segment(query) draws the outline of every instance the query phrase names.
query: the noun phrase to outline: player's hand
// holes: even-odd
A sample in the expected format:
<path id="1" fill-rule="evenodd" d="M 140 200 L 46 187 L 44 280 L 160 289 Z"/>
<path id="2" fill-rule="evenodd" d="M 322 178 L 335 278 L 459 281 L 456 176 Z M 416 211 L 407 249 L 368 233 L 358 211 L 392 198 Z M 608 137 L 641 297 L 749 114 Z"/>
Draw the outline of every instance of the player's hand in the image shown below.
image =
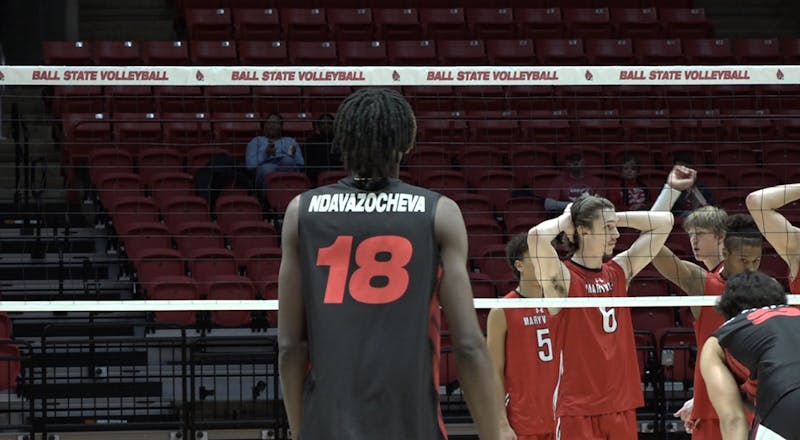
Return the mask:
<path id="1" fill-rule="evenodd" d="M 500 433 L 500 440 L 517 440 L 517 436 L 513 429 L 511 428 L 509 424 L 505 423 L 501 428 Z"/>
<path id="2" fill-rule="evenodd" d="M 687 433 L 692 433 L 694 427 L 694 423 L 691 419 L 691 412 L 692 414 L 694 400 L 692 399 L 687 400 L 679 410 L 673 414 L 675 417 L 679 417 L 684 423 L 684 427 Z"/>
<path id="3" fill-rule="evenodd" d="M 292 145 L 289 150 L 289 154 L 290 156 L 294 156 L 296 151 L 296 147 L 293 145 Z"/>
<path id="4" fill-rule="evenodd" d="M 680 165 L 675 165 L 668 176 L 667 182 L 669 186 L 676 190 L 682 191 L 687 190 L 693 187 L 695 183 L 697 175 L 696 170 Z"/>
<path id="5" fill-rule="evenodd" d="M 571 217 L 571 208 L 574 203 L 569 203 L 565 208 L 561 215 L 564 219 L 564 223 L 562 223 L 562 231 L 564 232 L 565 236 L 570 243 L 573 241 L 575 232 L 575 227 Z"/>
<path id="6" fill-rule="evenodd" d="M 266 150 L 266 154 L 269 156 L 274 156 L 276 152 L 276 149 L 274 144 L 270 144 L 267 148 Z"/>

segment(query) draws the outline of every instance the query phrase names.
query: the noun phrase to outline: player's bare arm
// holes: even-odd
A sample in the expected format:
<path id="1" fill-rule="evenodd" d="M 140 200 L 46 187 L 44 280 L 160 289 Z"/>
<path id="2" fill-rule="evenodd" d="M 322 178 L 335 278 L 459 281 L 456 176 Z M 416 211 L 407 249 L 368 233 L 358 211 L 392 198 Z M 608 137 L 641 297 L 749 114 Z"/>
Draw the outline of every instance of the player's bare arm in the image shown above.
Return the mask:
<path id="1" fill-rule="evenodd" d="M 705 343 L 701 352 L 700 367 L 712 403 L 720 420 L 720 426 L 723 440 L 747 440 L 748 427 L 738 386 L 732 374 L 725 364 L 723 351 L 716 337 L 710 337 Z"/>
<path id="2" fill-rule="evenodd" d="M 662 246 L 653 260 L 653 264 L 660 274 L 676 285 L 688 295 L 698 296 L 704 294 L 704 288 L 705 278 L 707 271 L 698 265 L 691 262 L 682 260 L 675 255 L 667 246 Z"/>
<path id="3" fill-rule="evenodd" d="M 641 231 L 640 235 L 629 249 L 617 255 L 613 260 L 619 264 L 625 272 L 628 281 L 637 274 L 652 261 L 657 250 L 663 247 L 672 228 L 673 222 L 673 215 L 669 212 L 631 211 L 633 212 L 617 212 L 618 221 L 616 226 L 631 228 Z"/>
<path id="4" fill-rule="evenodd" d="M 279 271 L 278 288 L 279 305 L 278 316 L 279 373 L 285 405 L 290 426 L 295 438 L 299 438 L 302 414 L 301 410 L 303 386 L 309 361 L 307 341 L 305 312 L 302 291 L 301 272 L 297 269 L 300 265 L 298 243 L 298 223 L 299 195 L 288 206 L 285 214 L 282 233 L 282 257 Z"/>
<path id="5" fill-rule="evenodd" d="M 791 272 L 792 280 L 797 275 L 798 265 L 800 261 L 800 228 L 794 226 L 781 214 L 776 211 L 787 204 L 800 199 L 800 183 L 783 185 L 763 189 L 750 193 L 746 199 L 746 204 L 751 215 L 761 232 L 776 251 L 788 264 Z"/>
<path id="6" fill-rule="evenodd" d="M 467 270 L 467 235 L 461 211 L 455 202 L 446 197 L 441 197 L 437 206 L 435 222 L 435 232 L 440 249 L 442 268 L 442 277 L 439 290 L 439 297 L 453 342 L 454 357 L 459 378 L 465 393 L 465 398 L 478 430 L 481 439 L 497 439 L 500 435 L 500 422 L 504 410 L 499 390 L 500 386 L 496 378 L 485 340 L 479 326 L 473 303 L 473 297 Z"/>
<path id="7" fill-rule="evenodd" d="M 537 282 L 542 287 L 545 297 L 563 298 L 567 297 L 571 278 L 570 272 L 560 260 L 557 252 L 551 243 L 562 231 L 570 238 L 574 233 L 575 229 L 571 217 L 569 205 L 560 216 L 545 221 L 531 228 L 528 233 L 528 246 L 530 256 L 533 260 Z M 550 314 L 557 314 L 561 308 L 549 308 Z"/>
<path id="8" fill-rule="evenodd" d="M 501 399 L 504 400 L 506 395 L 504 381 L 506 350 L 506 345 L 507 325 L 505 313 L 503 309 L 492 309 L 488 315 L 487 324 L 487 343 L 489 352 L 498 380 L 499 385 L 498 392 Z M 506 412 L 503 410 L 501 420 L 501 429 L 513 431 L 508 420 Z"/>

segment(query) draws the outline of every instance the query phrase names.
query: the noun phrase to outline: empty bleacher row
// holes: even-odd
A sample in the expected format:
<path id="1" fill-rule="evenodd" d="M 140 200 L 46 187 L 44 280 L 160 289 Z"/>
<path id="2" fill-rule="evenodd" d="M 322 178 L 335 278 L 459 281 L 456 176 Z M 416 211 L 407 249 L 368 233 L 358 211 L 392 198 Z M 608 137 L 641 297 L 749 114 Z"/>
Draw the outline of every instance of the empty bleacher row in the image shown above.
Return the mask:
<path id="1" fill-rule="evenodd" d="M 254 40 L 129 41 L 93 41 L 46 42 L 44 50 L 46 65 L 103 65 L 108 66 L 151 65 L 238 65 L 249 66 L 320 65 L 608 65 L 666 65 L 797 64 L 800 60 L 800 39 L 792 38 L 775 39 L 679 38 L 550 38 L 427 40 L 418 35 L 405 40 L 372 40 L 368 41 L 332 40 L 305 41 L 293 40 L 258 41 Z"/>

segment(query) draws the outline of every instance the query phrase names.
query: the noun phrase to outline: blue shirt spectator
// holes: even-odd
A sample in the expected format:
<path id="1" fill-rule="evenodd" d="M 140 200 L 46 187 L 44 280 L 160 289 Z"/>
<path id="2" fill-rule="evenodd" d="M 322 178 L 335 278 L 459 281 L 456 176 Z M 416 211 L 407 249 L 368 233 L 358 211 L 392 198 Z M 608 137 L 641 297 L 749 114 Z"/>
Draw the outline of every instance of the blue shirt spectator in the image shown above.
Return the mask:
<path id="1" fill-rule="evenodd" d="M 257 187 L 264 187 L 264 177 L 275 171 L 298 171 L 306 164 L 301 149 L 293 137 L 282 136 L 282 120 L 279 114 L 271 114 L 265 124 L 265 136 L 257 136 L 248 143 L 246 151 L 246 166 L 248 170 L 255 171 L 255 182 Z"/>

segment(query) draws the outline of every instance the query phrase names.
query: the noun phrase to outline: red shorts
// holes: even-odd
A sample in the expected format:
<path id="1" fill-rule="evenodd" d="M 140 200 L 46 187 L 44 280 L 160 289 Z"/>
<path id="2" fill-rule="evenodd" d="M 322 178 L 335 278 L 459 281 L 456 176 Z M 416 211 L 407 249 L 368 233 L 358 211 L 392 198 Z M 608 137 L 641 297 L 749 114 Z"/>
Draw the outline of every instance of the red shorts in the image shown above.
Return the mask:
<path id="1" fill-rule="evenodd" d="M 695 426 L 692 433 L 692 440 L 722 440 L 719 419 L 701 419 L 695 422 Z"/>
<path id="2" fill-rule="evenodd" d="M 637 440 L 638 434 L 635 409 L 626 411 L 592 416 L 565 416 L 559 417 L 558 421 L 556 439 L 561 440 Z"/>

